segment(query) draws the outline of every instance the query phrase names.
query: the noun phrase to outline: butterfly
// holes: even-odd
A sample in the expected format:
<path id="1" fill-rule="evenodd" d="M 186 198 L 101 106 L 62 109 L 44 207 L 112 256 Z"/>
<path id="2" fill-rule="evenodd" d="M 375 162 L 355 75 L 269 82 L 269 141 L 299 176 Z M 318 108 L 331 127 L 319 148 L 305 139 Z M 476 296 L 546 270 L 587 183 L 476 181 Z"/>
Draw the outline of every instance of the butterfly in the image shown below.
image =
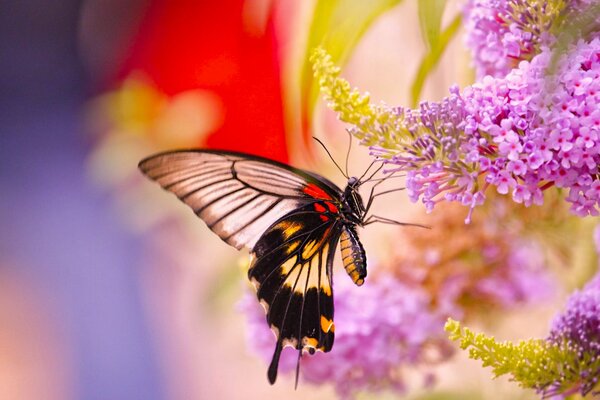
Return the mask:
<path id="1" fill-rule="evenodd" d="M 281 351 L 284 347 L 291 346 L 299 351 L 298 360 L 305 351 L 312 355 L 317 351 L 328 352 L 332 349 L 335 335 L 332 272 L 335 251 L 339 242 L 343 266 L 355 285 L 362 285 L 367 275 L 366 255 L 357 233 L 357 228 L 376 222 L 411 225 L 367 214 L 374 198 L 382 193 L 374 194 L 372 189 L 366 206 L 358 191 L 368 170 L 360 178 L 349 177 L 344 191 L 322 176 L 269 159 L 242 153 L 213 150 L 177 150 L 157 154 L 140 161 L 139 168 L 146 176 L 177 196 L 224 241 L 237 249 L 249 248 L 252 256 L 248 276 L 256 289 L 258 300 L 265 308 L 267 322 L 276 336 L 276 347 L 267 373 L 270 384 L 275 383 Z"/>

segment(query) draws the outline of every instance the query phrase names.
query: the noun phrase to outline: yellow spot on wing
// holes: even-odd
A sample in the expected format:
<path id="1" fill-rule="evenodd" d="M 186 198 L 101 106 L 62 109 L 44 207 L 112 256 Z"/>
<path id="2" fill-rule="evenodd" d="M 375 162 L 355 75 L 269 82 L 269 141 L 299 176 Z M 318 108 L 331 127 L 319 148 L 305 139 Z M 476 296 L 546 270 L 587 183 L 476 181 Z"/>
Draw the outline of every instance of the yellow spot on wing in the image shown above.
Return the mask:
<path id="1" fill-rule="evenodd" d="M 306 263 L 301 266 L 300 275 L 298 279 L 298 283 L 295 288 L 295 292 L 299 294 L 304 295 L 305 290 L 313 288 L 318 290 L 319 286 L 319 267 L 318 269 L 319 259 L 322 255 L 321 254 L 312 258 Z"/>
<path id="2" fill-rule="evenodd" d="M 331 287 L 330 283 L 329 278 L 327 275 L 327 269 L 326 265 L 322 265 L 321 270 L 320 283 L 320 287 L 323 292 L 328 296 L 332 295 Z M 329 246 L 325 245 L 323 250 L 323 254 L 326 254 L 328 252 Z"/>
<path id="3" fill-rule="evenodd" d="M 330 232 L 332 227 L 328 227 L 325 231 L 321 237 L 316 240 L 311 241 L 305 245 L 302 251 L 302 257 L 306 260 L 310 259 L 316 252 L 320 250 L 322 246 L 326 246 L 326 241 L 329 237 Z"/>
<path id="4" fill-rule="evenodd" d="M 305 245 L 302 251 L 302 257 L 306 260 L 310 259 L 318 248 L 317 243 L 314 239 Z"/>
<path id="5" fill-rule="evenodd" d="M 292 288 L 293 288 L 295 284 L 297 286 L 296 282 L 298 281 L 298 277 L 301 272 L 303 266 L 295 264 L 297 257 L 295 257 L 291 260 L 295 260 L 293 264 L 289 264 L 289 269 L 283 274 L 289 274 L 285 280 L 283 284 L 285 287 Z M 284 267 L 284 266 L 290 262 L 289 261 L 282 265 L 282 272 Z"/>
<path id="6" fill-rule="evenodd" d="M 300 245 L 300 241 L 298 240 L 293 242 L 288 245 L 285 251 L 288 255 L 295 251 L 298 247 Z"/>
<path id="7" fill-rule="evenodd" d="M 290 237 L 295 233 L 300 230 L 303 226 L 301 223 L 284 220 L 284 221 L 280 222 L 275 228 L 280 230 L 282 231 L 282 235 L 284 238 L 284 240 L 289 238 Z"/>
<path id="8" fill-rule="evenodd" d="M 298 257 L 294 256 L 281 265 L 281 274 L 283 275 L 287 275 L 291 270 L 294 266 L 296 264 L 297 258 Z"/>

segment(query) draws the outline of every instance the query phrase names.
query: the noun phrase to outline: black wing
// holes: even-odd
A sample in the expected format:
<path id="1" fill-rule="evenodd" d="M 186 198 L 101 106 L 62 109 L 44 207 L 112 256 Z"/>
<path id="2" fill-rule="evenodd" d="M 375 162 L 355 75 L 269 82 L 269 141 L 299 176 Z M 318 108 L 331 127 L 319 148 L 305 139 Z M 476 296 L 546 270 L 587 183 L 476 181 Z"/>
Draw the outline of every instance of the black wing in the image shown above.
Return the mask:
<path id="1" fill-rule="evenodd" d="M 267 321 L 277 338 L 276 347 L 268 373 L 269 381 L 273 384 L 276 378 L 279 359 L 282 349 L 288 345 L 302 352 L 305 348 L 311 354 L 318 350 L 325 352 L 330 351 L 334 342 L 332 270 L 333 257 L 343 225 L 335 218 L 335 214 L 328 211 L 321 211 L 322 205 L 309 204 L 291 212 L 272 225 L 259 240 L 253 250 L 253 259 L 248 276 L 257 289 L 258 299 L 267 311 Z"/>
<path id="2" fill-rule="evenodd" d="M 140 161 L 139 168 L 149 177 L 183 201 L 217 234 L 225 241 L 236 248 L 247 247 L 252 249 L 253 260 L 248 275 L 257 289 L 257 294 L 267 313 L 267 321 L 277 337 L 276 348 L 268 375 L 271 383 L 275 382 L 280 354 L 284 346 L 293 346 L 301 352 L 306 349 L 310 352 L 331 350 L 334 339 L 332 274 L 333 255 L 343 228 L 340 211 L 342 193 L 338 187 L 324 178 L 271 160 L 239 153 L 205 150 L 191 150 L 161 153 Z"/>
<path id="3" fill-rule="evenodd" d="M 321 200 L 329 200 L 339 203 L 341 193 L 338 187 L 324 178 L 268 159 L 239 153 L 208 150 L 184 150 L 162 153 L 146 158 L 139 163 L 140 170 L 151 179 L 157 181 L 164 189 L 173 193 L 186 204 L 224 241 L 238 249 L 244 247 L 253 248 L 260 237 L 272 223 L 291 211 L 306 204 Z"/>

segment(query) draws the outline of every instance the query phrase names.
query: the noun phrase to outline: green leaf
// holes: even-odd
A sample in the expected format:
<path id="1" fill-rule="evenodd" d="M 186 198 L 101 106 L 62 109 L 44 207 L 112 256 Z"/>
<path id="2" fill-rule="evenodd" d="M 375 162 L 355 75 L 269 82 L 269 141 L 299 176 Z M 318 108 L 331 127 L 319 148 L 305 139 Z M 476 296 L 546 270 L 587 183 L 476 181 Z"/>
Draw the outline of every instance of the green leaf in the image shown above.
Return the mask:
<path id="1" fill-rule="evenodd" d="M 441 27 L 441 22 L 446 3 L 446 0 L 420 0 L 418 3 L 418 10 L 421 32 L 429 49 L 435 48 L 439 39 Z"/>
<path id="2" fill-rule="evenodd" d="M 433 70 L 436 67 L 448 44 L 455 36 L 461 25 L 461 14 L 458 14 L 444 31 L 440 34 L 438 39 L 432 46 L 429 52 L 423 58 L 413 81 L 411 88 L 411 101 L 412 107 L 415 107 L 419 101 L 423 86 L 427 77 Z"/>
<path id="3" fill-rule="evenodd" d="M 329 53 L 336 64 L 341 66 L 345 63 L 355 47 L 364 34 L 377 18 L 393 7 L 399 4 L 403 0 L 323 0 L 316 2 L 305 52 L 306 56 L 300 74 L 303 133 L 304 145 L 310 142 L 310 129 L 313 111 L 319 94 L 319 84 L 314 78 L 308 56 L 315 47 L 322 47 Z"/>

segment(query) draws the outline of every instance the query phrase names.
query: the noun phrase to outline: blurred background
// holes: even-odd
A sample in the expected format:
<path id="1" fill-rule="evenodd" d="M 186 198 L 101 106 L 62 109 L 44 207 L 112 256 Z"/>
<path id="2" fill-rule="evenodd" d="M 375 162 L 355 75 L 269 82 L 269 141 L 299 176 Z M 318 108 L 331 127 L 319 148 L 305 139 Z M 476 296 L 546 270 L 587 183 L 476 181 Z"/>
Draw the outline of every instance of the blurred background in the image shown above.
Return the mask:
<path id="1" fill-rule="evenodd" d="M 342 186 L 345 180 L 310 137 L 321 137 L 338 162 L 344 161 L 348 140 L 344 127 L 319 99 L 308 61 L 310 48 L 325 43 L 351 83 L 390 104 L 412 104 L 411 86 L 426 50 L 417 18 L 417 0 L 373 2 L 369 8 L 359 1 L 299 2 L 280 0 L 169 1 L 163 0 L 65 0 L 58 2 L 27 0 L 0 3 L 0 399 L 85 399 L 332 398 L 335 391 L 328 385 L 302 385 L 294 392 L 292 375 L 282 376 L 274 387 L 266 381 L 266 362 L 253 352 L 239 298 L 247 291 L 246 272 L 247 255 L 228 247 L 171 196 L 140 177 L 136 162 L 156 151 L 185 147 L 206 147 L 246 151 L 319 172 Z M 451 43 L 425 82 L 420 98 L 440 100 L 453 82 L 463 86 L 473 81 L 469 57 L 458 38 Z M 508 382 L 486 387 L 489 374 L 473 365 L 469 389 L 472 398 L 505 398 L 516 394 Z M 394 243 L 392 227 L 371 227 L 361 234 L 371 260 L 378 261 Z M 436 398 L 460 398 L 463 372 L 447 364 L 439 368 L 441 386 Z M 391 218 L 428 224 L 422 206 L 409 204 L 404 195 L 394 196 Z M 519 329 L 531 335 L 544 335 L 548 320 L 565 292 L 559 290 L 533 313 L 541 323 Z M 358 175 L 368 163 L 368 149 L 355 146 L 350 159 L 350 171 Z M 515 312 L 515 322 L 504 327 L 508 340 L 520 336 L 513 328 L 532 315 L 528 307 Z M 460 12 L 461 2 L 448 2 L 442 21 L 444 25 Z M 423 396 L 424 386 L 410 393 L 414 397 Z"/>

